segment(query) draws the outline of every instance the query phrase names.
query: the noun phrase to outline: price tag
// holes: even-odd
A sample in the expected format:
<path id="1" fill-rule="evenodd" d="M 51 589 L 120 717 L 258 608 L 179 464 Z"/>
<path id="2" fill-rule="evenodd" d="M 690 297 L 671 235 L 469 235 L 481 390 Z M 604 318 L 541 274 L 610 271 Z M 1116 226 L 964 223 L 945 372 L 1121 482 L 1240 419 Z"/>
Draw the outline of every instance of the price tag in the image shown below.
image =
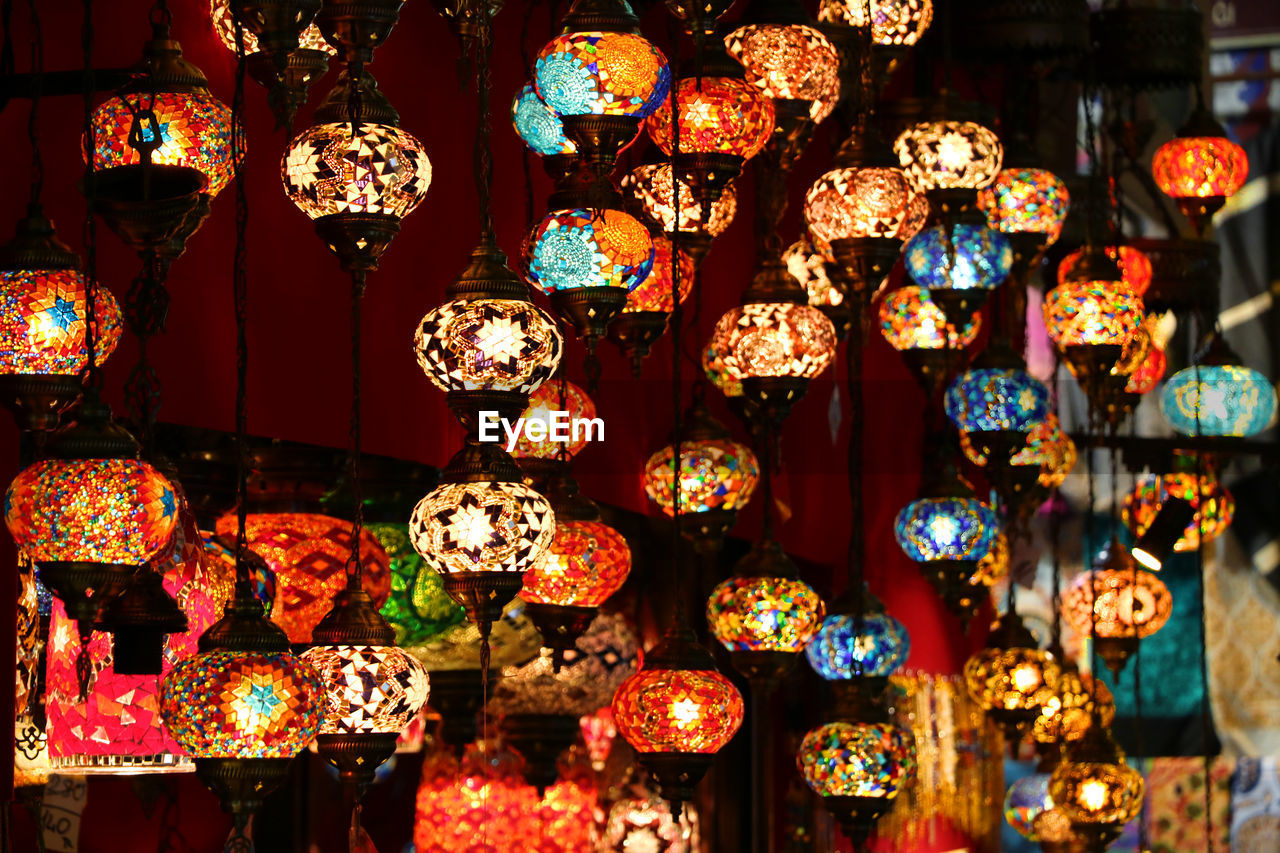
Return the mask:
<path id="1" fill-rule="evenodd" d="M 45 848 L 50 853 L 75 853 L 78 849 L 78 841 L 81 818 L 87 799 L 87 784 L 84 777 L 50 774 L 43 801 L 42 814 L 42 832 Z"/>

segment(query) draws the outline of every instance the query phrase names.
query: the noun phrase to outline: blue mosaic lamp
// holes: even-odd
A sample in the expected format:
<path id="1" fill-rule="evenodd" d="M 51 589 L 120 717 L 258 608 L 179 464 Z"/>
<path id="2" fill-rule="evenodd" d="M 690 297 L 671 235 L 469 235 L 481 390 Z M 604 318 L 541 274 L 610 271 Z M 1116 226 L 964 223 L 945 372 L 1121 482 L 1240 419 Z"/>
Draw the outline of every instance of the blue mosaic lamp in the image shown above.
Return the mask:
<path id="1" fill-rule="evenodd" d="M 559 179 L 570 171 L 576 158 L 577 145 L 565 135 L 563 125 L 558 115 L 544 103 L 531 83 L 526 83 L 512 102 L 512 122 L 517 134 L 529 149 L 543 158 L 544 166 L 553 179 Z"/>
<path id="2" fill-rule="evenodd" d="M 859 618 L 856 613 L 842 612 L 829 615 L 804 652 L 811 667 L 826 681 L 842 681 L 861 676 L 880 678 L 889 676 L 906 661 L 910 650 L 910 637 L 902 623 L 887 613 L 878 601 L 869 602 L 861 620 L 861 630 L 857 629 Z"/>
<path id="3" fill-rule="evenodd" d="M 1032 427 L 1044 421 L 1050 409 L 1048 388 L 1020 367 L 980 360 L 976 366 L 955 379 L 945 393 L 945 411 L 957 429 L 970 434 L 1001 431 L 1020 433 L 1023 441 Z"/>
<path id="4" fill-rule="evenodd" d="M 908 241 L 904 248 L 904 260 L 907 272 L 916 284 L 928 290 L 931 297 L 949 317 L 966 317 L 983 304 L 985 297 L 1008 277 L 1014 261 L 1012 246 L 1006 235 L 982 225 L 960 222 L 947 227 L 940 225 L 923 230 Z"/>
<path id="5" fill-rule="evenodd" d="M 1189 436 L 1240 437 L 1253 436 L 1269 427 L 1276 416 L 1277 402 L 1275 389 L 1263 374 L 1244 365 L 1219 334 L 1215 335 L 1195 364 L 1176 373 L 1165 383 L 1159 402 L 1161 413 L 1176 432 Z"/>
<path id="6" fill-rule="evenodd" d="M 1009 788 L 1004 803 L 1003 814 L 1007 823 L 1023 837 L 1032 842 L 1041 841 L 1036 825 L 1037 818 L 1042 814 L 1055 808 L 1049 792 L 1050 773 L 1038 772 L 1016 780 Z"/>

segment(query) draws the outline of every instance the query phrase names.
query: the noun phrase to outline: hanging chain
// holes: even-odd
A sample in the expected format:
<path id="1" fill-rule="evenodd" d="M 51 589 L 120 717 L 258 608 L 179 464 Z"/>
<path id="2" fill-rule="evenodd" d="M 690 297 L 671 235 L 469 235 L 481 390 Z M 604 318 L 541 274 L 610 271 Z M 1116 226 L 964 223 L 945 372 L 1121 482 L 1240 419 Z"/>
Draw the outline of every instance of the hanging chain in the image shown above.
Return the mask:
<path id="1" fill-rule="evenodd" d="M 672 467 L 673 471 L 672 494 L 673 536 L 672 569 L 674 583 L 672 587 L 675 597 L 675 630 L 683 629 L 686 619 L 684 598 L 678 559 L 681 552 L 681 465 L 683 434 L 681 379 L 681 351 L 683 312 L 679 297 L 680 272 L 679 257 L 679 227 L 681 207 L 679 174 L 677 168 L 677 160 L 680 149 L 680 133 L 678 95 L 678 80 L 669 89 L 672 138 L 670 161 L 672 184 L 672 203 L 676 228 L 671 237 L 672 272 L 671 279 L 672 312 L 671 319 L 673 345 L 672 356 L 673 452 Z M 709 217 L 709 211 L 702 212 Z"/>
<path id="2" fill-rule="evenodd" d="M 96 221 L 94 214 L 94 186 L 96 135 L 93 120 L 93 99 L 96 88 L 92 60 L 94 38 L 93 17 L 93 0 L 82 0 L 83 16 L 81 36 L 84 71 L 83 108 L 83 140 L 85 163 L 84 187 L 87 198 L 85 219 L 83 225 L 83 240 L 86 253 L 85 280 L 85 337 L 86 361 L 81 384 L 87 389 L 96 387 L 99 377 L 95 355 L 96 320 L 95 303 L 97 282 Z"/>
<path id="3" fill-rule="evenodd" d="M 492 83 L 491 68 L 492 26 L 490 16 L 483 3 L 478 3 L 476 12 L 481 22 L 476 37 L 478 109 L 476 143 L 474 151 L 474 173 L 479 209 L 482 240 L 494 238 L 494 230 L 491 197 L 493 174 L 493 163 L 491 149 L 491 93 Z"/>
<path id="4" fill-rule="evenodd" d="M 30 22 L 31 38 L 32 94 L 27 127 L 28 139 L 31 146 L 31 175 L 29 204 L 35 206 L 40 203 L 44 177 L 43 158 L 38 138 L 38 117 L 43 77 L 43 59 L 44 55 L 42 27 L 37 0 L 28 0 Z M 7 1 L 5 14 L 6 18 L 5 27 L 8 33 L 8 15 L 12 5 L 12 0 Z"/>
<path id="5" fill-rule="evenodd" d="M 247 325 L 247 240 L 248 218 L 247 188 L 243 168 L 245 153 L 245 132 L 244 123 L 246 62 L 243 25 L 239 16 L 233 16 L 237 64 L 231 126 L 231 151 L 235 190 L 235 225 L 236 233 L 232 273 L 234 309 L 237 333 L 236 346 L 236 370 L 237 384 L 235 412 L 237 479 L 236 490 L 237 524 L 236 545 L 236 572 L 237 594 L 251 595 L 247 561 L 248 551 L 246 528 L 249 457 L 247 443 L 247 378 L 248 356 Z M 163 8 L 163 0 L 158 5 Z"/>
<path id="6" fill-rule="evenodd" d="M 350 328 L 352 389 L 349 425 L 348 473 L 354 504 L 351 533 L 351 550 L 347 565 L 349 589 L 360 589 L 362 572 L 361 541 L 364 523 L 364 512 L 360 465 L 362 450 L 361 394 L 362 376 L 362 307 L 366 280 L 364 271 L 352 272 L 351 281 Z"/>

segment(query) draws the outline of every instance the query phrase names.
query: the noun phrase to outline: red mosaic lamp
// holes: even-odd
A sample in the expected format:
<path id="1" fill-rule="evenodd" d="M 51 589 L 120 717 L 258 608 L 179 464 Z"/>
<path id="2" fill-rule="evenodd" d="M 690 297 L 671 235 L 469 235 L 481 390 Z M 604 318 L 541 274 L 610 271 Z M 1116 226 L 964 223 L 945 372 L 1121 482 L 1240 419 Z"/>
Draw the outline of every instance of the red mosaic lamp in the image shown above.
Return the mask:
<path id="1" fill-rule="evenodd" d="M 1153 156 L 1152 173 L 1159 188 L 1174 199 L 1197 233 L 1203 235 L 1211 217 L 1244 183 L 1248 175 L 1248 159 L 1243 149 L 1226 137 L 1226 131 L 1206 107 L 1201 90 L 1197 86 L 1197 106 L 1188 120 L 1178 131 L 1176 137 L 1160 147 Z"/>
<path id="2" fill-rule="evenodd" d="M 653 239 L 654 251 L 654 262 L 652 270 L 642 283 L 629 293 L 620 314 L 609 325 L 608 336 L 630 358 L 633 377 L 639 378 L 643 361 L 648 355 L 652 346 L 667 330 L 668 320 L 674 309 L 672 294 L 673 267 L 679 262 L 679 297 L 681 305 L 693 288 L 696 267 L 692 256 L 682 249 L 674 251 L 671 239 L 657 235 Z"/>

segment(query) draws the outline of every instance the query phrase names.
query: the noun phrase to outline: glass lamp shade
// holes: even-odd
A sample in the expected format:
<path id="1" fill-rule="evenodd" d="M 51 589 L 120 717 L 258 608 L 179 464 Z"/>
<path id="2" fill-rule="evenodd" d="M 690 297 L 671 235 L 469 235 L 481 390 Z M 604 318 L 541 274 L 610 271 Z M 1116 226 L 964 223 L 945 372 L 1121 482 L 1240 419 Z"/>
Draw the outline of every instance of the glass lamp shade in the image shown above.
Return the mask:
<path id="1" fill-rule="evenodd" d="M 597 607 L 621 588 L 631 570 L 631 552 L 625 538 L 613 528 L 600 521 L 557 521 L 553 539 L 545 554 L 524 576 L 524 587 L 520 594 L 526 602 L 564 606 Z"/>
<path id="2" fill-rule="evenodd" d="M 556 379 L 544 383 L 530 393 L 528 405 L 521 416 L 527 421 L 541 421 L 551 426 L 553 412 L 567 411 L 569 419 L 595 419 L 597 414 L 595 403 L 583 389 L 568 380 Z M 516 443 L 513 455 L 518 459 L 557 459 L 563 450 L 566 460 L 572 460 L 588 443 L 588 435 L 585 430 L 576 434 L 570 429 L 568 442 L 531 441 L 523 430 Z"/>
<path id="3" fill-rule="evenodd" d="M 986 710 L 1040 713 L 1041 708 L 1052 698 L 1061 670 L 1053 655 L 1040 649 L 1015 647 L 1006 649 L 986 648 L 973 655 L 965 664 L 964 673 L 967 687 L 972 698 Z"/>
<path id="4" fill-rule="evenodd" d="M 1275 389 L 1264 375 L 1248 367 L 1227 364 L 1190 366 L 1176 373 L 1166 382 L 1159 399 L 1161 413 L 1174 430 L 1184 435 L 1221 436 L 1252 436 L 1266 429 L 1274 420 L 1277 406 Z"/>
<path id="5" fill-rule="evenodd" d="M 916 124 L 901 133 L 895 141 L 894 147 L 902 167 L 918 189 L 923 192 L 938 189 L 980 189 L 992 183 L 1002 166 L 1003 148 L 997 134 L 976 122 L 941 120 Z"/>
<path id="6" fill-rule="evenodd" d="M 822 312 L 812 306 L 778 302 L 765 302 L 733 307 L 720 318 L 714 330 L 711 345 L 720 353 L 728 376 L 735 381 L 750 377 L 790 377 L 810 379 L 824 371 L 834 358 L 837 344 L 834 324 Z"/>
<path id="7" fill-rule="evenodd" d="M 741 380 L 730 377 L 725 367 L 723 358 L 716 348 L 716 342 L 714 338 L 703 350 L 701 361 L 704 373 L 710 382 L 729 398 L 740 397 L 744 394 L 744 390 Z"/>
<path id="8" fill-rule="evenodd" d="M 414 345 L 419 365 L 433 384 L 442 391 L 490 390 L 532 392 L 544 383 L 558 366 L 564 347 L 564 341 L 555 323 L 546 311 L 527 301 L 503 299 L 482 299 L 470 301 L 460 299 L 447 302 L 429 311 L 422 319 L 415 334 Z"/>
<path id="9" fill-rule="evenodd" d="M 84 278 L 80 271 L 65 269 L 0 270 L 0 374 L 43 375 L 78 375 L 86 366 L 85 319 L 88 315 Z M 94 293 L 94 361 L 99 366 L 115 351 L 123 329 L 120 307 L 109 290 L 100 285 Z"/>
<path id="10" fill-rule="evenodd" d="M 1141 395 L 1148 394 L 1156 388 L 1164 377 L 1167 367 L 1167 356 L 1165 350 L 1151 340 L 1138 363 L 1130 373 L 1125 389 L 1125 393 Z"/>
<path id="11" fill-rule="evenodd" d="M 1124 346 L 1143 322 L 1143 301 L 1120 281 L 1101 281 L 1081 282 L 1077 281 L 1058 285 L 1046 294 L 1043 306 L 1045 325 L 1050 337 L 1059 347 L 1113 345 Z"/>
<path id="12" fill-rule="evenodd" d="M 643 790 L 614 802 L 608 811 L 603 830 L 602 849 L 613 851 L 645 851 L 649 853 L 692 853 L 699 850 L 698 813 L 693 804 L 684 804 L 678 819 L 674 819 L 665 800 L 653 792 Z"/>
<path id="13" fill-rule="evenodd" d="M 532 825 L 536 820 L 533 814 L 537 799 L 533 789 L 523 780 L 519 761 L 513 753 L 497 750 L 488 743 L 468 744 L 461 763 L 448 750 L 427 755 L 417 795 L 414 828 L 415 849 L 426 851 L 442 850 L 520 849 L 516 844 L 522 825 Z"/>
<path id="14" fill-rule="evenodd" d="M 314 628 L 330 608 L 332 599 L 346 584 L 345 566 L 351 555 L 350 521 L 313 513 L 250 513 L 246 523 L 247 545 L 263 558 L 275 573 L 278 591 L 271 612 L 271 620 L 285 630 L 291 643 L 309 643 Z M 389 560 L 376 538 L 366 529 L 361 532 L 360 547 L 364 587 L 379 607 L 387 599 L 391 586 Z M 234 538 L 237 524 L 235 513 L 221 517 L 216 524 L 217 534 Z"/>
<path id="15" fill-rule="evenodd" d="M 1043 421 L 1032 426 L 1028 432 L 1025 445 L 1010 457 L 1009 464 L 1015 466 L 1039 465 L 1040 471 L 1038 483 L 1043 488 L 1052 489 L 1061 485 L 1076 463 L 1078 453 L 1073 440 L 1061 428 L 1060 420 L 1050 412 Z M 966 433 L 961 433 L 960 445 L 967 458 L 977 466 L 986 466 L 989 461 L 984 453 L 973 445 Z"/>
<path id="16" fill-rule="evenodd" d="M 324 684 L 326 700 L 319 734 L 398 733 L 405 729 L 427 701 L 429 690 L 428 672 L 419 661 L 396 646 L 354 645 L 317 645 L 301 654 L 301 660 L 313 668 Z"/>
<path id="17" fill-rule="evenodd" d="M 909 504 L 900 511 L 895 522 L 895 536 L 899 545 L 909 558 L 917 562 L 929 562 L 937 560 L 979 560 L 991 550 L 1000 525 L 994 511 L 986 504 L 974 498 L 923 498 Z"/>
<path id="18" fill-rule="evenodd" d="M 981 327 L 981 315 L 975 311 L 964 326 L 948 325 L 947 318 L 924 288 L 909 285 L 889 292 L 883 298 L 878 309 L 881 333 L 889 344 L 897 351 L 917 349 L 965 349 L 975 341 Z"/>
<path id="19" fill-rule="evenodd" d="M 1154 574 L 1143 569 L 1098 569 L 1082 572 L 1073 579 L 1063 596 L 1061 607 L 1063 618 L 1080 637 L 1096 636 L 1101 639 L 1144 638 L 1157 632 L 1167 621 L 1171 613 L 1172 597 L 1166 585 Z"/>
<path id="20" fill-rule="evenodd" d="M 826 242 L 842 239 L 872 237 L 906 237 L 905 228 L 912 219 L 912 202 L 915 194 L 903 171 L 896 168 L 862 167 L 834 169 L 823 174 L 806 193 L 804 216 L 811 232 Z"/>
<path id="21" fill-rule="evenodd" d="M 682 514 L 704 512 L 710 510 L 737 510 L 748 503 L 759 478 L 759 465 L 755 455 L 748 446 L 729 439 L 705 439 L 682 443 L 680 465 L 680 508 Z M 669 516 L 674 514 L 672 488 L 674 447 L 667 446 L 650 456 L 645 465 L 645 490 L 651 500 Z"/>
<path id="22" fill-rule="evenodd" d="M 437 564 L 443 574 L 485 572 L 518 573 L 522 575 L 535 565 L 551 545 L 557 519 L 545 497 L 520 483 L 492 481 L 462 483 L 446 483 L 436 488 L 417 504 L 410 519 L 410 532 L 415 549 L 426 559 Z"/>
<path id="23" fill-rule="evenodd" d="M 1051 778 L 1049 791 L 1054 804 L 1062 809 L 1073 825 L 1109 825 L 1118 827 L 1138 817 L 1141 812 L 1145 794 L 1145 782 L 1141 773 L 1125 764 L 1122 754 L 1114 761 L 1072 761 L 1068 752 L 1068 758 L 1055 769 Z"/>
<path id="24" fill-rule="evenodd" d="M 1042 168 L 1001 169 L 992 183 L 978 192 L 978 207 L 985 213 L 989 227 L 1003 233 L 1031 233 L 1044 235 L 1046 245 L 1051 245 L 1058 239 L 1068 212 L 1070 200 L 1067 186 L 1053 173 Z"/>
<path id="25" fill-rule="evenodd" d="M 1018 369 L 980 368 L 967 371 L 951 383 L 946 392 L 945 401 L 946 413 L 956 427 L 965 432 L 1000 431 L 1028 431 L 1035 425 L 1044 421 L 1049 412 L 1049 394 L 1045 385 L 1025 371 Z"/>
<path id="26" fill-rule="evenodd" d="M 231 0 L 211 0 L 211 17 L 215 32 L 224 46 L 233 53 L 237 51 L 236 39 Z M 318 26 L 312 22 L 299 36 L 299 45 L 300 49 L 322 51 L 331 55 L 336 54 L 336 50 L 326 42 Z M 257 35 L 248 29 L 243 29 L 244 48 L 246 56 L 252 55 L 259 52 L 259 44 Z"/>
<path id="27" fill-rule="evenodd" d="M 931 24 L 933 16 L 933 0 L 871 0 L 870 11 L 873 44 L 884 46 L 910 46 L 915 44 Z M 838 24 L 860 29 L 867 25 L 865 0 L 821 0 L 818 15 L 819 22 Z"/>
<path id="28" fill-rule="evenodd" d="M 659 226 L 661 231 L 668 234 L 676 231 L 677 217 L 675 207 L 675 194 L 670 163 L 640 165 L 622 177 L 620 184 L 641 206 L 650 219 Z M 726 184 L 717 200 L 712 203 L 709 217 L 704 214 L 691 186 L 686 181 L 679 181 L 679 232 L 700 233 L 715 237 L 724 232 L 734 219 L 737 207 L 737 195 L 733 182 Z"/>
<path id="29" fill-rule="evenodd" d="M 1223 198 L 1232 196 L 1244 183 L 1248 175 L 1249 164 L 1244 149 L 1225 137 L 1178 137 L 1167 142 L 1157 149 L 1152 159 L 1152 173 L 1159 188 L 1172 198 Z"/>
<path id="30" fill-rule="evenodd" d="M 557 36 L 540 51 L 535 61 L 534 82 L 537 93 L 551 110 L 561 116 L 605 115 L 648 117 L 666 97 L 670 83 L 670 71 L 666 58 L 656 46 L 638 35 L 614 32 L 575 32 Z"/>
<path id="31" fill-rule="evenodd" d="M 1053 744 L 1077 741 L 1083 737 L 1096 718 L 1105 726 L 1110 726 L 1115 716 L 1115 705 L 1111 692 L 1104 682 L 1080 671 L 1073 665 L 1063 667 L 1052 696 L 1044 705 L 1034 724 L 1033 735 L 1037 743 Z"/>
<path id="32" fill-rule="evenodd" d="M 736 733 L 744 719 L 744 704 L 740 693 L 725 676 L 714 670 L 653 669 L 642 669 L 622 683 L 615 694 L 612 703 L 615 722 L 619 732 L 636 751 L 642 753 L 717 753 Z"/>
<path id="33" fill-rule="evenodd" d="M 949 236 L 945 226 L 936 226 L 922 230 L 904 245 L 904 262 L 907 273 L 916 284 L 927 289 L 952 290 L 993 290 L 1007 278 L 1013 262 L 1013 254 L 1010 242 L 1004 235 L 985 226 L 957 223 L 951 227 Z"/>
<path id="34" fill-rule="evenodd" d="M 1152 264 L 1148 256 L 1140 250 L 1128 245 L 1104 246 L 1105 254 L 1117 263 L 1121 271 L 1122 281 L 1134 295 L 1141 297 L 1149 287 L 1153 274 Z M 1059 285 L 1064 284 L 1071 280 L 1075 270 L 1084 256 L 1084 249 L 1077 249 L 1063 258 L 1058 267 L 1057 278 Z"/>
<path id="35" fill-rule="evenodd" d="M 312 126 L 293 139 L 282 160 L 282 177 L 286 193 L 292 202 L 311 219 L 338 214 L 379 214 L 402 218 L 412 211 L 425 197 L 432 178 L 431 165 L 419 141 L 397 127 L 374 123 L 360 123 L 354 136 L 349 122 L 330 122 Z"/>
<path id="36" fill-rule="evenodd" d="M 805 651 L 810 666 L 826 681 L 847 680 L 859 675 L 874 677 L 889 676 L 905 662 L 910 652 L 910 638 L 903 624 L 887 613 L 870 611 L 863 615 L 859 632 L 856 615 L 846 613 L 838 613 L 827 616 L 818 632 L 809 643 Z"/>
<path id="37" fill-rule="evenodd" d="M 319 674 L 309 665 L 290 653 L 215 651 L 194 655 L 179 662 L 161 682 L 161 712 L 170 734 L 192 758 L 291 758 L 309 744 L 320 731 L 326 708 L 325 686 Z"/>
<path id="38" fill-rule="evenodd" d="M 1050 773 L 1034 773 L 1016 780 L 1009 788 L 1003 803 L 1003 815 L 1007 823 L 1024 838 L 1033 843 L 1041 839 L 1035 829 L 1035 821 L 1041 814 L 1053 808 L 1053 802 L 1049 792 Z"/>
<path id="39" fill-rule="evenodd" d="M 1206 543 L 1214 540 L 1228 529 L 1234 517 L 1235 501 L 1212 468 L 1206 468 L 1197 490 L 1197 474 L 1193 471 L 1180 471 L 1162 475 L 1146 474 L 1139 477 L 1132 491 L 1125 497 L 1122 507 L 1122 519 L 1136 537 L 1141 537 L 1151 525 L 1166 501 L 1171 497 L 1181 498 L 1191 504 L 1195 513 L 1174 545 L 1176 552 L 1190 552 L 1198 549 L 1203 526 L 1203 538 Z"/>
<path id="40" fill-rule="evenodd" d="M 815 728 L 806 734 L 797 753 L 797 765 L 808 786 L 821 797 L 853 797 L 879 799 L 890 803 L 916 776 L 916 743 L 910 731 L 889 723 L 832 722 Z"/>
<path id="41" fill-rule="evenodd" d="M 401 646 L 416 645 L 464 621 L 466 611 L 446 595 L 438 572 L 412 548 L 407 524 L 371 523 L 366 527 L 376 538 L 388 556 L 392 590 L 379 611 L 395 631 L 397 644 Z"/>
<path id="42" fill-rule="evenodd" d="M 972 585 L 990 587 L 1008 574 L 1011 556 L 1007 533 L 1001 531 L 996 536 L 992 547 L 985 556 L 980 559 L 977 567 L 969 581 Z"/>
<path id="43" fill-rule="evenodd" d="M 706 153 L 727 154 L 749 159 L 759 153 L 774 131 L 775 104 L 756 87 L 742 79 L 712 76 L 697 78 L 690 77 L 679 80 L 676 96 L 679 120 L 680 154 Z M 673 141 L 670 99 L 664 99 L 645 123 L 650 137 L 666 155 L 672 154 Z"/>
<path id="44" fill-rule="evenodd" d="M 706 617 L 711 633 L 728 651 L 758 651 L 800 653 L 815 635 L 822 623 L 825 607 L 821 598 L 812 587 L 800 580 L 781 577 L 732 577 L 715 587 L 707 602 Z"/>
<path id="45" fill-rule="evenodd" d="M 151 153 L 151 163 L 189 167 L 201 172 L 208 180 L 207 193 L 214 197 L 230 182 L 233 172 L 230 144 L 231 128 L 231 109 L 207 92 L 172 92 L 136 93 L 112 97 L 97 107 L 92 116 L 94 147 L 94 169 L 99 170 L 140 163 L 142 155 L 129 142 L 134 110 L 150 106 L 155 115 L 161 136 L 161 145 Z M 142 127 L 143 141 L 151 142 L 151 128 Z"/>
<path id="46" fill-rule="evenodd" d="M 815 122 L 821 122 L 833 111 L 840 94 L 839 66 L 840 60 L 838 51 L 820 31 L 807 25 L 751 24 L 734 30 L 724 39 L 728 52 L 744 66 L 747 80 L 761 90 L 769 99 L 811 101 L 810 118 Z"/>
<path id="47" fill-rule="evenodd" d="M 807 237 L 794 243 L 783 252 L 782 259 L 789 273 L 807 292 L 810 306 L 816 307 L 841 305 L 845 300 L 843 292 L 832 283 L 826 271 L 826 262 L 823 256 L 812 244 Z"/>
<path id="48" fill-rule="evenodd" d="M 654 261 L 652 269 L 642 283 L 630 291 L 622 313 L 653 312 L 670 314 L 674 309 L 672 294 L 673 262 L 672 244 L 668 237 L 653 237 Z M 682 249 L 679 253 L 679 273 L 678 294 L 682 305 L 692 289 L 696 272 L 696 265 L 691 256 Z"/>
<path id="49" fill-rule="evenodd" d="M 622 211 L 610 209 L 578 209 L 551 211 L 531 232 L 525 242 L 524 256 L 529 282 L 547 294 L 590 287 L 611 287 L 633 290 L 650 274 L 654 260 L 654 246 L 649 232 L 637 219 Z"/>
<path id="50" fill-rule="evenodd" d="M 40 461 L 22 470 L 12 482 L 6 495 L 6 523 L 17 547 L 37 563 L 60 561 L 143 565 L 158 554 L 170 540 L 178 519 L 178 498 L 171 483 L 151 465 L 138 459 L 50 459 Z"/>
<path id="51" fill-rule="evenodd" d="M 551 156 L 577 153 L 577 145 L 566 137 L 560 118 L 538 95 L 533 85 L 526 82 L 512 102 L 512 121 L 516 133 L 530 149 L 540 156 Z"/>

